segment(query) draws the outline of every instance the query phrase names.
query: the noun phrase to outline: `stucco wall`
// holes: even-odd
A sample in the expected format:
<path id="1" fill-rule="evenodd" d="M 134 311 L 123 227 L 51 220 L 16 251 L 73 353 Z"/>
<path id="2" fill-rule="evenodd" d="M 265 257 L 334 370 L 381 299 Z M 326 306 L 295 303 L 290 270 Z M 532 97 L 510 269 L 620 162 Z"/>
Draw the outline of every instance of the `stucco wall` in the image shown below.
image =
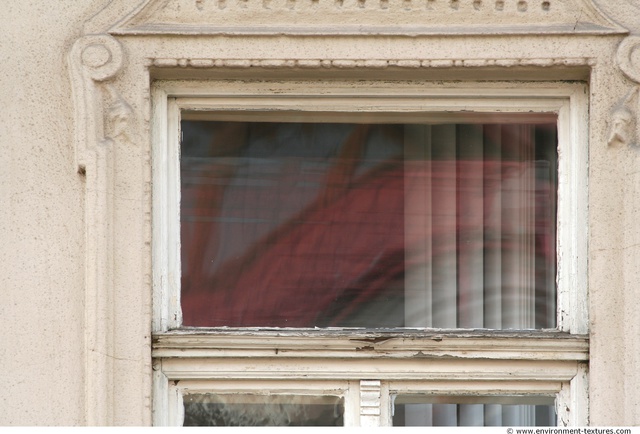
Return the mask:
<path id="1" fill-rule="evenodd" d="M 109 4 L 109 0 L 60 0 L 54 3 L 37 0 L 6 2 L 0 17 L 0 102 L 2 106 L 0 120 L 0 319 L 0 425 L 81 425 L 85 423 L 85 278 L 85 229 L 84 220 L 85 178 L 74 171 L 73 106 L 67 61 L 67 55 L 74 41 L 83 34 L 83 22 Z M 592 301 L 611 305 L 605 310 L 611 314 L 610 319 L 592 318 L 601 334 L 595 338 L 608 342 L 619 341 L 619 348 L 634 348 L 638 343 L 638 333 L 622 336 L 621 329 L 637 330 L 636 294 L 628 293 L 612 297 L 606 292 L 625 285 L 630 288 L 638 268 L 638 246 L 632 244 L 626 252 L 625 274 L 620 273 L 620 264 L 608 264 L 597 255 L 592 257 L 592 269 L 602 270 L 591 281 Z M 597 352 L 592 364 L 599 368 L 593 392 L 609 408 L 591 409 L 605 422 L 620 420 L 629 424 L 640 419 L 638 391 L 624 384 L 637 385 L 632 368 L 638 354 L 630 350 L 626 367 L 608 365 L 607 357 Z M 606 207 L 591 202 L 592 218 L 621 223 L 637 214 L 633 199 L 636 195 L 638 174 L 627 154 L 620 154 L 617 161 L 599 158 L 595 166 L 601 175 L 591 178 L 592 183 L 615 185 L 617 173 L 607 172 L 607 164 L 625 165 L 628 184 L 621 183 Z M 601 7 L 625 27 L 640 32 L 640 0 L 599 0 Z M 604 250 L 623 246 L 636 236 L 636 228 L 628 227 L 624 230 L 611 228 L 608 235 L 594 234 L 599 240 L 610 239 L 613 245 L 596 246 Z M 608 204 L 628 203 L 626 219 L 620 215 L 626 212 Z M 612 191 L 599 187 L 593 197 L 603 198 Z M 616 312 L 624 312 L 625 324 L 614 317 Z M 608 107 L 598 110 L 605 117 Z M 615 91 L 623 95 L 623 84 Z M 604 136 L 605 132 L 597 131 L 593 136 Z M 606 398 L 619 396 L 620 401 Z"/>
<path id="2" fill-rule="evenodd" d="M 46 2 L 32 0 L 21 2 L 4 2 L 0 16 L 0 101 L 2 106 L 0 120 L 0 326 L 1 333 L 0 356 L 0 425 L 62 424 L 67 425 L 82 424 L 84 419 L 83 396 L 83 252 L 84 240 L 83 217 L 83 178 L 73 171 L 73 110 L 66 61 L 69 46 L 81 33 L 84 20 L 107 2 L 103 0 Z"/>

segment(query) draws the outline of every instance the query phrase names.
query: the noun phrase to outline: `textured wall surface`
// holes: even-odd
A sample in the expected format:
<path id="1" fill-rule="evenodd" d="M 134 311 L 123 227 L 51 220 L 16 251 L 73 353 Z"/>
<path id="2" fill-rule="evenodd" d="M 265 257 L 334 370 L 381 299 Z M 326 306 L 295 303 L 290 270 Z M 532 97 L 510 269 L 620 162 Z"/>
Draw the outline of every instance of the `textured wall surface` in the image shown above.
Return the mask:
<path id="1" fill-rule="evenodd" d="M 61 0 L 54 2 L 28 0 L 4 3 L 0 18 L 0 333 L 0 425 L 82 425 L 88 422 L 86 392 L 87 336 L 85 301 L 86 274 L 85 177 L 75 171 L 73 98 L 67 56 L 74 42 L 83 34 L 83 23 L 111 3 L 108 13 L 93 21 L 89 29 L 104 28 L 113 17 L 122 17 L 136 2 L 97 0 Z M 334 66 L 355 69 L 356 59 L 410 59 L 415 55 L 449 61 L 449 65 L 485 55 L 511 59 L 534 58 L 543 47 L 567 59 L 574 49 L 600 61 L 595 78 L 612 76 L 609 82 L 595 82 L 591 89 L 591 116 L 596 119 L 591 130 L 589 210 L 590 233 L 589 280 L 592 351 L 590 384 L 592 424 L 640 424 L 639 370 L 640 324 L 637 307 L 640 266 L 640 217 L 638 149 L 606 147 L 610 110 L 635 84 L 620 75 L 614 62 L 619 36 L 594 37 L 590 44 L 569 37 L 557 43 L 552 36 L 513 44 L 497 35 L 473 45 L 461 39 L 450 41 L 441 36 L 429 40 L 407 39 L 406 43 L 395 45 L 393 37 L 354 38 L 354 43 L 331 47 L 331 38 L 314 37 L 297 44 L 277 36 L 251 41 L 220 36 L 208 41 L 169 37 L 153 44 L 125 35 L 127 53 L 138 62 L 115 87 L 127 98 L 138 118 L 133 123 L 139 131 L 149 113 L 144 93 L 144 56 L 156 57 L 156 67 L 175 66 L 189 57 L 207 67 L 222 57 L 245 63 L 261 57 L 270 68 L 292 59 L 338 59 Z M 142 372 L 149 364 L 140 343 L 149 341 L 144 295 L 150 292 L 144 245 L 148 194 L 143 189 L 148 141 L 140 141 L 137 148 L 119 145 L 119 167 L 115 185 L 122 196 L 113 199 L 117 255 L 113 252 L 114 311 L 106 328 L 117 329 L 113 366 L 115 380 L 108 403 L 113 423 L 144 424 L 150 420 L 148 392 L 151 372 Z M 633 33 L 640 33 L 640 0 L 596 0 L 602 10 Z M 148 292 L 132 292 L 130 285 Z M 123 382 L 132 389 L 121 392 Z M 637 60 L 630 62 L 639 70 Z M 92 391 L 94 398 L 102 391 Z"/>
<path id="2" fill-rule="evenodd" d="M 22 2 L 4 2 L 0 19 L 0 102 L 1 106 L 0 129 L 0 328 L 0 380 L 4 384 L 0 393 L 0 425 L 82 424 L 84 420 L 83 361 L 83 254 L 84 236 L 83 213 L 83 178 L 73 171 L 73 110 L 66 58 L 71 43 L 80 35 L 84 19 L 105 4 L 104 0 L 76 2 L 71 0 L 51 3 L 34 0 Z"/>

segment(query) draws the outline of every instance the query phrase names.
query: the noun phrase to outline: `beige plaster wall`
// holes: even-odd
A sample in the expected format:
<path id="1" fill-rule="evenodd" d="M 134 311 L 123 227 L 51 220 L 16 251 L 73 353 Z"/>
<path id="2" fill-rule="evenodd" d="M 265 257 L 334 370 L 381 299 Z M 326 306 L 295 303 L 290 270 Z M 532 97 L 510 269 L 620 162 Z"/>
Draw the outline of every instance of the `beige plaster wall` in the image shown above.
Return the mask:
<path id="1" fill-rule="evenodd" d="M 74 171 L 73 104 L 66 57 L 71 45 L 82 34 L 83 22 L 108 4 L 109 0 L 59 0 L 55 3 L 38 0 L 6 2 L 0 16 L 0 292 L 0 425 L 81 425 L 85 423 L 84 282 L 85 251 L 84 222 L 85 179 Z M 600 147 L 591 160 L 591 223 L 609 221 L 592 234 L 590 289 L 591 301 L 608 313 L 606 318 L 592 318 L 593 367 L 598 369 L 592 379 L 591 401 L 600 405 L 591 409 L 592 421 L 599 425 L 624 421 L 628 424 L 640 423 L 640 398 L 634 386 L 640 383 L 640 372 L 634 369 L 639 343 L 637 303 L 633 282 L 639 280 L 638 227 L 626 224 L 639 214 L 637 156 L 635 151 L 617 152 L 606 150 L 604 130 L 591 133 L 601 141 L 591 144 Z M 628 28 L 640 32 L 640 0 L 598 0 L 601 7 Z M 601 90 L 605 103 L 597 110 L 598 116 L 608 116 L 608 108 L 632 85 L 623 79 L 612 89 L 595 89 L 594 101 Z M 120 400 L 118 409 L 138 415 L 148 410 L 131 408 L 140 394 L 132 393 L 129 401 Z M 180 57 L 183 48 L 177 39 L 162 48 Z M 139 375 L 123 362 L 122 377 Z M 260 46 L 246 50 L 257 56 Z M 324 45 L 321 40 L 315 50 L 320 53 Z M 624 249 L 623 253 L 605 253 L 612 250 Z M 133 245 L 131 257 L 139 254 Z M 615 292 L 627 287 L 627 294 Z M 129 345 L 134 348 L 139 344 L 134 340 Z M 518 50 L 506 44 L 505 50 Z M 618 185 L 615 190 L 605 186 Z M 226 50 L 234 48 L 225 43 Z"/>
<path id="2" fill-rule="evenodd" d="M 0 394 L 0 425 L 76 425 L 84 422 L 83 361 L 83 255 L 84 237 L 83 214 L 83 178 L 74 172 L 72 134 L 72 102 L 66 62 L 69 45 L 81 34 L 83 21 L 108 1 L 100 0 L 42 2 L 38 0 L 3 2 L 0 17 L 0 202 Z"/>

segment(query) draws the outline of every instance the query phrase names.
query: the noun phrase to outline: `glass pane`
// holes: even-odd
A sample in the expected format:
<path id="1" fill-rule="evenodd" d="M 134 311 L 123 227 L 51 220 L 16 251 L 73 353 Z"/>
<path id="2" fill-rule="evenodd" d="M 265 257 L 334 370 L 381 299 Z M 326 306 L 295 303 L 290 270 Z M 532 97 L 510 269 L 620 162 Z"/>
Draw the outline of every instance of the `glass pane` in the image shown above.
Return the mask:
<path id="1" fill-rule="evenodd" d="M 343 417 L 344 407 L 343 398 L 331 396 L 273 395 L 190 394 L 184 396 L 184 426 L 343 426 Z"/>
<path id="2" fill-rule="evenodd" d="M 400 395 L 395 397 L 393 411 L 393 426 L 557 426 L 553 397 L 452 397 L 413 395 Z"/>
<path id="3" fill-rule="evenodd" d="M 449 124 L 433 125 L 183 121 L 181 153 L 181 302 L 184 326 L 362 327 L 414 327 L 526 329 L 555 327 L 557 145 L 556 124 Z"/>

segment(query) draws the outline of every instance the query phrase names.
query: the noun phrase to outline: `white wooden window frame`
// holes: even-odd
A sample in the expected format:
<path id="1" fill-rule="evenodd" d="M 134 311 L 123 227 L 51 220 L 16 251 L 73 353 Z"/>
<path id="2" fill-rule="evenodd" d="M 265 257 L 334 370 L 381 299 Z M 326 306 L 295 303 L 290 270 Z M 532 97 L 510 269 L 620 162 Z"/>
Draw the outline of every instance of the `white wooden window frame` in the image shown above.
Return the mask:
<path id="1" fill-rule="evenodd" d="M 153 192 L 153 296 L 154 422 L 157 426 L 182 424 L 182 395 L 191 392 L 214 392 L 235 393 L 266 390 L 275 394 L 307 393 L 340 394 L 345 397 L 345 425 L 390 425 L 391 393 L 421 393 L 449 395 L 530 395 L 555 396 L 559 425 L 588 425 L 588 388 L 587 235 L 588 87 L 582 82 L 473 82 L 455 83 L 419 81 L 242 81 L 238 80 L 180 81 L 157 81 L 152 88 Z M 319 112 L 348 116 L 418 116 L 428 113 L 430 120 L 477 122 L 491 115 L 493 120 L 507 119 L 511 113 L 541 114 L 556 113 L 558 121 L 558 214 L 557 329 L 532 331 L 451 330 L 396 330 L 182 329 L 180 307 L 179 155 L 180 117 L 182 112 L 216 112 L 216 118 L 246 119 L 253 113 L 279 120 L 299 120 Z"/>

